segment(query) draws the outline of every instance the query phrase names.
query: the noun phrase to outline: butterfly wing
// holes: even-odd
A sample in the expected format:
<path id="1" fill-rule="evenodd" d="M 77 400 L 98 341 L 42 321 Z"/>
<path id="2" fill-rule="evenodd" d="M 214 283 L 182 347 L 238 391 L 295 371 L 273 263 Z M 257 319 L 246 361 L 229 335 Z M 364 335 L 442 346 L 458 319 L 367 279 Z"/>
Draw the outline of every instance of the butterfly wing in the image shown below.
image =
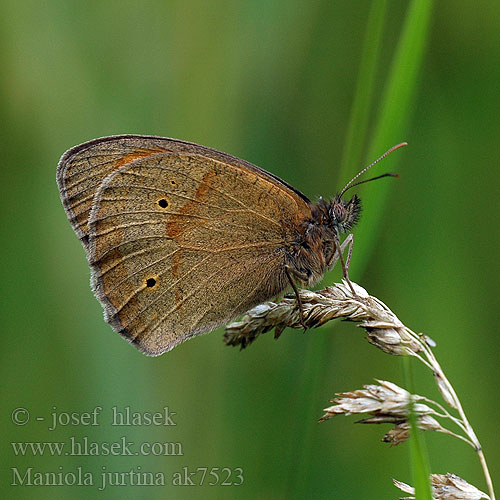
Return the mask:
<path id="1" fill-rule="evenodd" d="M 64 179 L 76 188 L 62 195 L 68 215 L 86 248 L 93 275 L 92 280 L 94 291 L 104 307 L 106 320 L 120 333 L 146 354 L 158 355 L 191 337 L 211 330 L 282 291 L 287 285 L 283 270 L 286 247 L 295 237 L 294 227 L 311 214 L 308 199 L 272 175 L 244 161 L 198 145 L 167 139 L 121 136 L 77 150 L 77 158 L 67 157 Z M 85 181 L 81 170 L 87 169 L 101 182 Z M 103 162 L 104 177 L 98 167 Z"/>

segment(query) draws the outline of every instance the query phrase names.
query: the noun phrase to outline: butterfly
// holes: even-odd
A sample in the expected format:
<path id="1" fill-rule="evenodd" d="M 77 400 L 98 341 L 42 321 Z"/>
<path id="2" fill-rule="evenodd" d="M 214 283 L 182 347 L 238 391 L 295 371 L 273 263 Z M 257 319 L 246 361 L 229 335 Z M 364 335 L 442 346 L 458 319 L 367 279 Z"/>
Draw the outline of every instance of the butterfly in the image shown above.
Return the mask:
<path id="1" fill-rule="evenodd" d="M 143 135 L 121 135 L 100 138 L 72 147 L 62 157 L 57 168 L 57 182 L 61 199 L 69 221 L 84 247 L 91 270 L 91 287 L 103 307 L 105 319 L 117 332 L 145 354 L 155 356 L 170 350 L 183 341 L 211 330 L 237 317 L 252 307 L 277 296 L 291 286 L 299 297 L 296 283 L 312 287 L 340 257 L 347 278 L 347 267 L 341 255 L 346 242 L 340 245 L 340 234 L 349 233 L 360 217 L 361 201 L 355 194 L 347 201 L 341 199 L 346 190 L 364 181 L 352 184 L 356 178 L 382 158 L 405 143 L 395 146 L 350 181 L 342 191 L 330 201 L 321 199 L 315 204 L 298 190 L 276 176 L 246 161 L 213 149 L 181 140 Z"/>

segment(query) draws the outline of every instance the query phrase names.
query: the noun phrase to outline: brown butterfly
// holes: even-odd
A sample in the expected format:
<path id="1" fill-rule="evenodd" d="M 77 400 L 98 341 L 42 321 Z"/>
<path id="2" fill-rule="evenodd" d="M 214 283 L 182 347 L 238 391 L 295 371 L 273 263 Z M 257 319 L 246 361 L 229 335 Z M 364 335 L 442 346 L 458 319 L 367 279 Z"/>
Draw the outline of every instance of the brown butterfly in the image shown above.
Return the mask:
<path id="1" fill-rule="evenodd" d="M 357 177 L 372 165 L 363 170 L 332 200 L 313 203 L 302 193 L 274 175 L 245 161 L 221 152 L 189 142 L 153 136 L 122 135 L 101 138 L 84 143 L 69 150 L 62 156 L 57 169 L 57 181 L 62 202 L 72 226 L 84 246 L 92 272 L 92 288 L 104 308 L 105 319 L 113 328 L 146 355 L 160 355 L 187 339 L 209 331 L 237 317 L 250 308 L 276 296 L 292 285 L 299 299 L 295 282 L 310 287 L 340 258 L 347 278 L 347 268 L 341 252 L 352 239 L 339 243 L 339 235 L 350 231 L 359 218 L 361 206 L 357 195 L 345 202 L 341 197 Z M 380 159 L 404 143 L 394 147 L 376 161 Z"/>

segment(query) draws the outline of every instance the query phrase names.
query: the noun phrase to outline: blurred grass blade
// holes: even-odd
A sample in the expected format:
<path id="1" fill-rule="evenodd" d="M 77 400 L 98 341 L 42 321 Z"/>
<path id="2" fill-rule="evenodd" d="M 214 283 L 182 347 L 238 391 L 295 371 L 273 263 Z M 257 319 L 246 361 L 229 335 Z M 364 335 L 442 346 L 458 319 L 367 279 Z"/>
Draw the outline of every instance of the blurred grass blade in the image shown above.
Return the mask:
<path id="1" fill-rule="evenodd" d="M 427 453 L 425 449 L 425 444 L 418 428 L 416 415 L 413 409 L 413 402 L 410 406 L 409 422 L 411 427 L 409 443 L 410 447 L 410 462 L 412 467 L 413 479 L 413 485 L 415 489 L 415 500 L 432 500 L 432 492 L 430 482 L 430 470 Z M 405 383 L 406 388 L 411 394 L 415 394 L 410 361 L 410 356 L 403 356 L 403 364 Z"/>
<path id="2" fill-rule="evenodd" d="M 411 137 L 406 137 L 416 98 L 420 74 L 427 44 L 433 4 L 432 0 L 413 0 L 410 5 L 408 11 L 386 84 L 374 133 L 369 149 L 368 158 L 365 163 L 372 161 L 393 145 L 406 140 L 412 145 Z M 368 261 L 368 254 L 373 246 L 369 243 L 373 241 L 379 228 L 383 212 L 384 202 L 393 184 L 391 181 L 382 181 L 377 184 L 377 188 L 363 189 L 363 205 L 368 208 L 364 213 L 356 233 L 355 251 L 352 256 L 354 263 L 351 269 L 359 274 L 360 266 Z M 397 152 L 384 160 L 384 171 L 391 171 L 391 164 L 401 157 L 402 152 Z"/>
<path id="3" fill-rule="evenodd" d="M 366 142 L 366 133 L 371 109 L 374 84 L 376 70 L 379 64 L 379 58 L 382 41 L 383 27 L 387 9 L 387 0 L 373 1 L 368 19 L 356 89 L 352 106 L 339 177 L 343 183 L 353 175 L 353 170 L 358 168 L 361 162 L 363 146 Z M 308 412 L 303 414 L 297 425 L 297 445 L 294 451 L 294 460 L 290 467 L 290 477 L 287 498 L 307 498 L 309 489 L 309 479 L 313 473 L 311 464 L 314 462 L 312 458 L 313 451 L 312 447 L 307 446 L 313 431 L 307 420 L 315 407 L 312 400 L 307 408 Z M 309 346 L 305 353 L 304 366 L 311 366 L 316 367 L 312 376 L 307 379 L 303 379 L 298 391 L 300 400 L 307 400 L 307 395 L 316 393 L 321 380 L 322 372 L 318 367 L 324 367 L 328 350 L 327 346 L 330 341 L 325 335 L 315 346 Z"/>
<path id="4" fill-rule="evenodd" d="M 373 1 L 369 17 L 364 42 L 358 78 L 349 120 L 340 171 L 339 178 L 342 182 L 346 182 L 352 175 L 362 167 L 362 161 L 370 113 L 373 106 L 372 102 L 376 72 L 379 65 L 379 60 L 382 43 L 382 38 L 387 8 L 387 0 Z"/>

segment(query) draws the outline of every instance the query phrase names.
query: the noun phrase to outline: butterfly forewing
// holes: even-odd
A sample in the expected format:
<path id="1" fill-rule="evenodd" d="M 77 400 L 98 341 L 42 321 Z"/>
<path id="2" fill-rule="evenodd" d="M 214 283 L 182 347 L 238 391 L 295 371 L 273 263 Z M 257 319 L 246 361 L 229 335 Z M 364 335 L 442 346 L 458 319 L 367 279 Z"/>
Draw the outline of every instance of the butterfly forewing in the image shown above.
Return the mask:
<path id="1" fill-rule="evenodd" d="M 62 195 L 68 214 L 81 218 L 74 225 L 76 233 L 88 238 L 87 253 L 92 268 L 94 289 L 105 310 L 106 319 L 113 327 L 147 354 L 158 355 L 188 338 L 210 330 L 280 292 L 286 285 L 283 269 L 285 248 L 294 236 L 297 219 L 310 217 L 310 208 L 306 198 L 257 167 L 210 149 L 171 140 L 121 137 L 77 151 L 77 159 L 68 158 L 64 185 L 76 182 L 84 163 L 91 165 L 93 175 L 101 181 L 96 188 L 94 181 L 82 182 Z M 92 194 L 91 213 L 87 205 Z M 150 153 L 138 155 L 139 148 Z M 88 211 L 88 221 L 84 225 L 83 218 Z M 106 173 L 101 175 L 99 163 Z"/>
<path id="2" fill-rule="evenodd" d="M 98 188 L 107 176 L 113 172 L 139 158 L 146 158 L 159 153 L 188 153 L 202 156 L 225 162 L 249 171 L 253 171 L 288 190 L 298 200 L 303 200 L 307 206 L 309 200 L 297 190 L 273 175 L 245 161 L 216 150 L 185 141 L 153 136 L 129 135 L 102 137 L 71 148 L 63 155 L 59 163 L 57 173 L 57 181 L 61 198 L 69 220 L 85 249 L 88 242 L 88 234 L 87 225 L 95 194 Z"/>

